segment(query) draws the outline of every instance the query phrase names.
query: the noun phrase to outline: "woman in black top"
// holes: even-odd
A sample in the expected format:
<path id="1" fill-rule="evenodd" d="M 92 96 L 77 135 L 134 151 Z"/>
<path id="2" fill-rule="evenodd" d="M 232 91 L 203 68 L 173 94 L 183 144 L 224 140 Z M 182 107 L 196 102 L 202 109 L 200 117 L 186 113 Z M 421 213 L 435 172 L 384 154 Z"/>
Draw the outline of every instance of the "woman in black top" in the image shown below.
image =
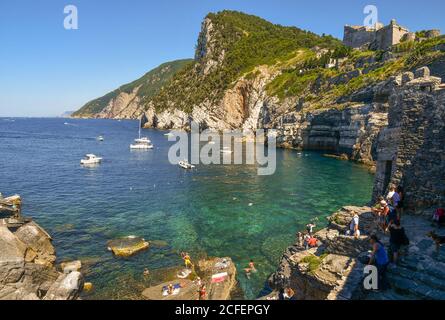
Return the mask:
<path id="1" fill-rule="evenodd" d="M 406 235 L 405 230 L 402 226 L 401 228 L 400 221 L 396 221 L 392 223 L 391 223 L 389 227 L 390 235 L 390 250 L 392 254 L 393 263 L 397 264 L 398 259 L 400 250 L 403 245 L 408 245 L 408 241 L 409 241 Z"/>

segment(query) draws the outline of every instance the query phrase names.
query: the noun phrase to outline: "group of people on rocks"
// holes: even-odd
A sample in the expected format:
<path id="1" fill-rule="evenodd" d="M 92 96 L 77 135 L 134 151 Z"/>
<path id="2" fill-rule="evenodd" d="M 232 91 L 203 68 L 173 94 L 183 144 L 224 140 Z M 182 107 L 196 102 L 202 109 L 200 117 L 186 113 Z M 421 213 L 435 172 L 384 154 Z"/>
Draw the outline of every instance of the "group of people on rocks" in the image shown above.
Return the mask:
<path id="1" fill-rule="evenodd" d="M 369 261 L 369 265 L 373 265 L 377 268 L 379 279 L 379 289 L 384 290 L 389 286 L 385 276 L 388 265 L 392 263 L 397 266 L 402 248 L 409 245 L 409 241 L 404 228 L 401 223 L 403 214 L 405 194 L 403 188 L 391 185 L 388 193 L 386 197 L 380 197 L 378 203 L 372 208 L 372 212 L 376 215 L 379 229 L 385 234 L 389 233 L 389 246 L 388 251 L 376 234 L 371 235 L 370 240 L 372 247 L 371 255 Z"/>
<path id="2" fill-rule="evenodd" d="M 318 239 L 315 237 L 314 232 L 315 227 L 316 229 L 316 224 L 312 222 L 310 222 L 310 223 L 306 225 L 306 233 L 299 232 L 296 234 L 297 240 L 297 244 L 299 247 L 303 247 L 307 250 L 311 248 L 314 248 L 318 246 Z"/>

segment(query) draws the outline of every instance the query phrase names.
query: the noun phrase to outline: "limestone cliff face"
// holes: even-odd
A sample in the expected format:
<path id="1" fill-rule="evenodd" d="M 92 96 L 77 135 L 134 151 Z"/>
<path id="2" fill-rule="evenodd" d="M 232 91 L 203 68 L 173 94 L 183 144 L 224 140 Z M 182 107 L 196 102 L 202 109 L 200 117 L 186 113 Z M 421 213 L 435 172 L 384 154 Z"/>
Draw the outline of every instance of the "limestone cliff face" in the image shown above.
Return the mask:
<path id="1" fill-rule="evenodd" d="M 0 219 L 0 300 L 70 300 L 77 299 L 83 287 L 83 277 L 77 270 L 67 273 L 58 272 L 55 266 L 56 257 L 54 248 L 52 245 L 50 236 L 38 225 L 34 222 L 23 223 L 19 228 L 10 228 L 4 223 L 5 219 Z"/>
<path id="2" fill-rule="evenodd" d="M 117 97 L 113 98 L 101 112 L 97 114 L 97 118 L 135 119 L 142 115 L 141 106 L 141 99 L 136 95 L 140 87 L 138 87 L 129 93 L 124 92 L 120 93 Z"/>
<path id="3" fill-rule="evenodd" d="M 274 74 L 268 67 L 264 66 L 256 68 L 257 77 L 252 78 L 241 77 L 231 88 L 224 92 L 223 98 L 215 104 L 209 101 L 204 101 L 201 105 L 194 106 L 190 114 L 174 108 L 168 109 L 158 113 L 152 103 L 144 116 L 146 128 L 157 128 L 162 130 L 175 129 L 189 129 L 191 120 L 198 123 L 201 129 L 210 129 L 220 131 L 234 129 L 255 130 L 262 127 L 262 111 L 264 106 L 270 98 L 267 95 L 265 87 Z"/>

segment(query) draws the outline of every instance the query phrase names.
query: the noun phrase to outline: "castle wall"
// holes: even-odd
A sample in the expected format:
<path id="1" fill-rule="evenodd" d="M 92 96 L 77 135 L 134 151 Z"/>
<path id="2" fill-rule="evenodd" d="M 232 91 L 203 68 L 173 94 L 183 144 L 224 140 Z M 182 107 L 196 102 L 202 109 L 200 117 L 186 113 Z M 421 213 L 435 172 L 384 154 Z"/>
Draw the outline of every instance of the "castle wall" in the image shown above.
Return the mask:
<path id="1" fill-rule="evenodd" d="M 389 123 L 388 127 L 381 132 L 378 139 L 377 154 L 377 169 L 373 196 L 375 201 L 379 195 L 387 194 L 389 184 L 400 185 L 404 187 L 406 195 L 405 205 L 409 211 L 420 211 L 424 209 L 445 205 L 445 128 L 444 124 L 445 118 L 445 88 L 439 85 L 442 79 L 429 76 L 429 71 L 426 67 L 417 72 L 417 78 L 403 84 L 396 89 L 390 100 Z M 404 79 L 413 78 L 412 74 Z"/>
<path id="2" fill-rule="evenodd" d="M 409 30 L 397 24 L 395 20 L 392 20 L 390 24 L 383 27 L 379 25 L 375 28 L 345 26 L 344 31 L 344 38 L 343 43 L 348 46 L 355 48 L 359 48 L 367 45 L 374 50 L 385 50 L 399 43 L 405 34 L 409 33 Z"/>
<path id="3" fill-rule="evenodd" d="M 343 43 L 347 46 L 355 48 L 359 48 L 370 43 L 374 40 L 374 30 L 371 30 L 365 27 L 359 27 L 345 26 L 344 31 L 344 36 Z"/>

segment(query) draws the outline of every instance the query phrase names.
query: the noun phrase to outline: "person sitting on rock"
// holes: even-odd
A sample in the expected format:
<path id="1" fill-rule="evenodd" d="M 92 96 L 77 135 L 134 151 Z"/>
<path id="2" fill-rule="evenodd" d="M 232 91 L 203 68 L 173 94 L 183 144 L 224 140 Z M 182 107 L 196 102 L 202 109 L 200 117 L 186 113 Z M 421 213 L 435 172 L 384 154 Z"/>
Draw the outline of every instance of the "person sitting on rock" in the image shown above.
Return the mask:
<path id="1" fill-rule="evenodd" d="M 312 238 L 311 236 L 308 240 L 308 245 L 310 248 L 314 248 L 318 246 L 318 242 L 317 238 L 316 238 L 312 236 Z"/>
<path id="2" fill-rule="evenodd" d="M 170 284 L 168 285 L 168 289 L 167 291 L 168 295 L 172 295 L 174 291 L 174 288 L 172 284 Z"/>
<path id="3" fill-rule="evenodd" d="M 149 268 L 145 268 L 143 273 L 144 277 L 148 277 L 150 273 L 148 269 Z"/>

